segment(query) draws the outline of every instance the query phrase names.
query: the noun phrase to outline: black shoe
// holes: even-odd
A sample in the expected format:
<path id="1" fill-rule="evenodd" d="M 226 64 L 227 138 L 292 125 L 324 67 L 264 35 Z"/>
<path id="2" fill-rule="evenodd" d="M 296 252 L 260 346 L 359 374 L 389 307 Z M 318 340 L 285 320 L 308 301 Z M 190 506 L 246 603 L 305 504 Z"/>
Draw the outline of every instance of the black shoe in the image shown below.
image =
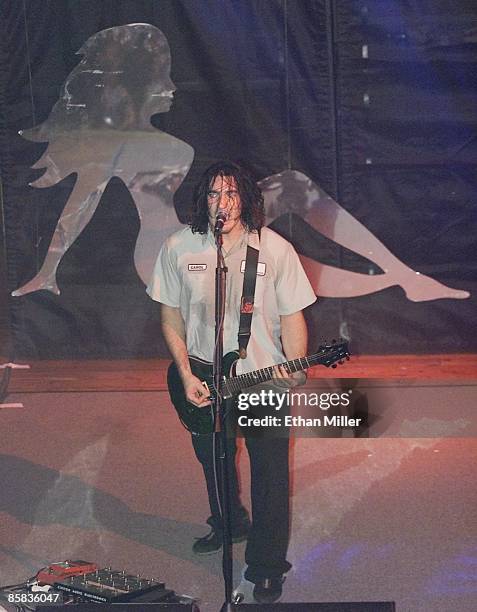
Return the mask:
<path id="1" fill-rule="evenodd" d="M 211 554 L 216 552 L 222 548 L 222 533 L 218 531 L 215 531 L 213 527 L 209 534 L 201 538 L 197 538 L 192 547 L 193 552 L 196 554 Z"/>
<path id="2" fill-rule="evenodd" d="M 261 603 L 274 603 L 282 596 L 282 585 L 286 579 L 282 576 L 274 578 L 267 578 L 257 581 L 253 590 L 253 597 L 256 602 Z"/>
<path id="3" fill-rule="evenodd" d="M 216 528 L 213 522 L 209 518 L 208 522 L 212 528 L 209 534 L 203 537 L 197 539 L 193 545 L 192 549 L 195 554 L 211 554 L 221 550 L 223 543 L 222 531 Z M 250 526 L 250 522 L 247 516 L 245 517 L 240 526 L 233 531 L 232 538 L 232 543 L 239 543 L 244 541 L 247 539 Z"/>

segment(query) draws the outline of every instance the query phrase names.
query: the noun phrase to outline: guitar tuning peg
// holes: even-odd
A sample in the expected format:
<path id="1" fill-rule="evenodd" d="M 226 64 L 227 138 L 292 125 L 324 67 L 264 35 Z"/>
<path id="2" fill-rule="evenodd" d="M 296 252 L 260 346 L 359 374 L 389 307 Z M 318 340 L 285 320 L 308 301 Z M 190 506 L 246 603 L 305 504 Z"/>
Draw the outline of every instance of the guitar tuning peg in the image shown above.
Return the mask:
<path id="1" fill-rule="evenodd" d="M 350 359 L 350 355 L 347 355 L 346 358 L 347 361 L 351 360 Z"/>
<path id="2" fill-rule="evenodd" d="M 340 359 L 338 363 L 341 365 L 343 365 L 344 362 L 341 358 L 341 361 Z"/>
<path id="3" fill-rule="evenodd" d="M 331 367 L 334 369 L 336 369 L 337 365 L 335 362 Z"/>

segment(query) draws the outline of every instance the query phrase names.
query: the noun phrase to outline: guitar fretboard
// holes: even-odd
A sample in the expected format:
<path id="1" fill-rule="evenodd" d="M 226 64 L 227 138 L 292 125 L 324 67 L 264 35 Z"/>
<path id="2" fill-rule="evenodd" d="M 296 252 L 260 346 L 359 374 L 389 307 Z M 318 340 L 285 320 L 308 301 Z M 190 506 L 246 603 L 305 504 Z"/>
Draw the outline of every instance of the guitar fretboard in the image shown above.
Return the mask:
<path id="1" fill-rule="evenodd" d="M 274 365 L 264 368 L 229 378 L 223 382 L 222 391 L 232 394 L 238 393 L 242 389 L 253 386 L 257 384 L 269 381 L 275 377 Z M 288 361 L 279 364 L 287 369 L 291 373 L 297 372 L 319 364 L 333 363 L 342 357 L 347 356 L 341 352 L 337 357 L 336 351 L 322 351 L 316 354 Z"/>

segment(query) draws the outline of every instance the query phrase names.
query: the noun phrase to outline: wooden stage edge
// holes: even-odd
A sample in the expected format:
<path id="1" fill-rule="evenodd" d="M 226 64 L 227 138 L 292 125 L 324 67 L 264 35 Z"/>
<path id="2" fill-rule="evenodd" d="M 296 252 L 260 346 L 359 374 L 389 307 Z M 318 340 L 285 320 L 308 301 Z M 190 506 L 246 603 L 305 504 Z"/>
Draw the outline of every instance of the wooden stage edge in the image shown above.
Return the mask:
<path id="1" fill-rule="evenodd" d="M 166 378 L 167 369 L 170 362 L 168 359 L 135 359 L 131 360 L 60 360 L 23 362 L 15 363 L 11 369 L 8 393 L 79 392 L 143 391 L 163 391 L 167 389 Z M 425 381 L 429 384 L 433 381 L 458 384 L 466 382 L 477 382 L 477 354 L 459 354 L 431 355 L 367 355 L 353 356 L 350 361 L 334 369 L 318 366 L 309 371 L 309 378 L 317 382 L 321 379 L 375 379 L 387 381 Z M 1 360 L 0 377 L 6 373 L 6 360 Z"/>

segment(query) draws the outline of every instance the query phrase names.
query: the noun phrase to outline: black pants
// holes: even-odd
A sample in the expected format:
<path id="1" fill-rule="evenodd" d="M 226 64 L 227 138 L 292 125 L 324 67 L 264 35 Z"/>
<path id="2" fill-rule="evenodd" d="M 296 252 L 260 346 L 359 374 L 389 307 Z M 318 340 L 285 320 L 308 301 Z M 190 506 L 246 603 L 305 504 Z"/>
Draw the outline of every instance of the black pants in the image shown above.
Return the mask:
<path id="1" fill-rule="evenodd" d="M 253 583 L 261 579 L 279 577 L 292 567 L 286 560 L 289 536 L 289 477 L 288 454 L 289 443 L 288 436 L 277 437 L 249 435 L 245 431 L 245 440 L 250 459 L 251 475 L 252 526 L 249 535 L 245 555 L 247 566 L 245 578 Z M 217 434 L 191 436 L 196 455 L 204 470 L 211 512 L 211 524 L 221 526 L 221 515 L 214 475 L 214 439 Z M 229 460 L 229 491 L 231 506 L 231 527 L 232 533 L 246 512 L 240 501 L 235 461 L 236 449 L 236 440 L 234 436 L 229 436 L 226 441 Z"/>

